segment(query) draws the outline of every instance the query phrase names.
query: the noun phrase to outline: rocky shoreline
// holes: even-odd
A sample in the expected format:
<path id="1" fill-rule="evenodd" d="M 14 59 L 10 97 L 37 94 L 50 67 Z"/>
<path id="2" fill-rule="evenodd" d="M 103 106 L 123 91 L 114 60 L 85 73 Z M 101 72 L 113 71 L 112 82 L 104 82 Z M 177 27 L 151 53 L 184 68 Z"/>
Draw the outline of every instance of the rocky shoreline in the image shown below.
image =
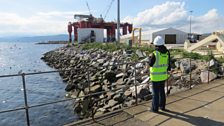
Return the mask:
<path id="1" fill-rule="evenodd" d="M 92 116 L 92 112 L 96 115 L 98 115 L 125 107 L 133 105 L 136 103 L 136 97 L 138 102 L 151 99 L 151 90 L 149 78 L 148 63 L 147 64 L 148 59 L 145 53 L 138 50 L 134 52 L 129 52 L 124 50 L 120 50 L 112 52 L 108 52 L 100 49 L 95 49 L 83 50 L 78 47 L 61 47 L 61 48 L 45 53 L 42 58 L 49 66 L 61 71 L 59 74 L 67 84 L 66 90 L 67 92 L 66 96 L 73 98 L 81 97 L 74 104 L 74 112 L 79 115 L 80 119 Z M 203 82 L 207 82 L 208 80 L 207 64 L 205 61 L 197 60 L 193 60 L 190 67 L 189 60 L 183 58 L 174 62 L 174 72 L 168 81 L 169 84 L 172 84 L 172 89 L 178 89 L 189 88 L 190 82 L 192 87 Z M 137 55 L 140 59 L 137 64 L 133 62 L 129 56 L 133 54 Z M 214 80 L 218 76 L 214 73 L 209 71 L 209 81 Z M 100 92 L 104 92 L 104 93 L 91 96 L 83 96 L 92 93 L 97 93 Z M 215 61 L 212 65 L 210 62 L 210 66 L 212 67 L 216 65 Z M 189 74 L 190 71 L 192 71 L 191 82 Z M 168 87 L 170 92 L 171 85 Z"/>

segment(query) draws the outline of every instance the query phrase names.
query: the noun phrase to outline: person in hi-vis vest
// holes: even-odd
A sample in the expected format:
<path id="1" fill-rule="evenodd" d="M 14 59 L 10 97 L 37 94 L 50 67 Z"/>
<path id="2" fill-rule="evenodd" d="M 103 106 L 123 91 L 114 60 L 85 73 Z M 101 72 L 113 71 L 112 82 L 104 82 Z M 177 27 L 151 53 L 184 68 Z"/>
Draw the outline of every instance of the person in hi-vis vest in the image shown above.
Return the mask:
<path id="1" fill-rule="evenodd" d="M 149 59 L 150 73 L 150 79 L 152 83 L 153 98 L 152 101 L 152 107 L 150 110 L 153 112 L 158 112 L 159 108 L 164 111 L 166 110 L 165 108 L 166 102 L 165 89 L 165 82 L 168 78 L 168 71 L 172 70 L 171 69 L 170 64 L 170 53 L 166 47 L 163 45 L 165 44 L 164 40 L 161 36 L 157 36 L 154 40 L 153 43 L 155 46 L 155 51 L 153 51 L 152 56 L 151 55 Z"/>

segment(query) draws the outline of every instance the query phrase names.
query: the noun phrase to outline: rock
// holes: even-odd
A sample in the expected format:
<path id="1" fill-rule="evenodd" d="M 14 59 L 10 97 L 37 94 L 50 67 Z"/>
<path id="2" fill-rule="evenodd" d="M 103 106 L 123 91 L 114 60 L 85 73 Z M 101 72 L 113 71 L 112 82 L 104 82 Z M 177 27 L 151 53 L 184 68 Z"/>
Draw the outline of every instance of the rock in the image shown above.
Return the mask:
<path id="1" fill-rule="evenodd" d="M 124 73 L 119 73 L 121 74 L 117 74 L 116 77 L 116 78 L 120 78 L 124 76 Z"/>
<path id="2" fill-rule="evenodd" d="M 137 54 L 139 58 L 143 58 L 144 57 L 143 53 L 139 50 L 136 50 L 136 54 Z"/>
<path id="3" fill-rule="evenodd" d="M 141 84 L 143 84 L 147 83 L 150 79 L 150 77 L 148 77 L 142 81 Z"/>
<path id="4" fill-rule="evenodd" d="M 100 108 L 96 111 L 102 112 L 106 112 L 106 109 L 102 108 Z"/>
<path id="5" fill-rule="evenodd" d="M 120 105 L 117 105 L 111 108 L 112 112 L 113 111 L 117 110 L 121 108 Z"/>
<path id="6" fill-rule="evenodd" d="M 174 55 L 173 59 L 178 59 L 183 58 L 183 55 L 179 54 L 175 55 Z"/>
<path id="7" fill-rule="evenodd" d="M 71 60 L 70 63 L 71 64 L 75 63 L 75 60 Z"/>
<path id="8" fill-rule="evenodd" d="M 147 56 L 145 52 L 142 53 L 144 57 Z"/>
<path id="9" fill-rule="evenodd" d="M 209 81 L 209 82 L 215 79 L 217 76 L 215 73 L 211 72 L 209 72 L 209 80 L 208 79 L 208 71 L 202 71 L 200 75 L 201 81 L 203 83 L 207 83 Z"/>
<path id="10" fill-rule="evenodd" d="M 98 111 L 93 115 L 98 116 L 104 114 L 104 112 Z"/>
<path id="11" fill-rule="evenodd" d="M 111 107 L 116 106 L 114 105 L 118 104 L 118 101 L 115 101 L 114 99 L 110 99 L 112 100 L 109 100 L 108 105 Z"/>
<path id="12" fill-rule="evenodd" d="M 111 83 L 116 82 L 117 81 L 116 74 L 117 73 L 110 71 L 112 72 L 109 72 L 105 73 L 105 79 L 106 79 Z"/>
<path id="13" fill-rule="evenodd" d="M 117 85 L 121 85 L 125 84 L 122 78 L 121 78 L 119 79 L 118 79 L 116 83 Z"/>
<path id="14" fill-rule="evenodd" d="M 139 68 L 141 68 L 143 67 L 143 63 L 137 63 L 136 66 L 137 70 Z"/>
<path id="15" fill-rule="evenodd" d="M 71 91 L 77 87 L 73 84 L 68 84 L 65 89 L 65 91 L 69 92 L 70 91 Z"/>
<path id="16" fill-rule="evenodd" d="M 131 107 L 129 106 L 135 105 L 136 101 L 133 99 L 127 102 L 125 102 L 124 106 L 127 107 Z"/>
<path id="17" fill-rule="evenodd" d="M 216 63 L 217 62 L 213 59 L 211 60 L 210 60 L 208 64 L 210 68 L 211 67 L 214 66 Z"/>
<path id="18" fill-rule="evenodd" d="M 141 90 L 145 88 L 146 89 L 148 90 L 148 84 L 145 84 L 137 86 L 137 96 L 138 96 Z M 135 86 L 131 86 L 133 87 L 130 87 L 130 91 L 132 92 L 132 96 L 136 97 Z"/>
<path id="19" fill-rule="evenodd" d="M 74 109 L 75 113 L 80 114 L 82 110 L 81 104 L 75 104 Z"/>
<path id="20" fill-rule="evenodd" d="M 176 68 L 178 68 L 179 70 L 181 62 L 179 61 L 177 61 L 173 64 L 175 64 Z"/>
<path id="21" fill-rule="evenodd" d="M 109 62 L 108 61 L 103 64 L 104 67 L 109 65 Z"/>
<path id="22" fill-rule="evenodd" d="M 116 95 L 112 98 L 116 101 L 118 101 L 118 103 L 123 103 L 124 99 L 121 94 L 118 94 Z"/>
<path id="23" fill-rule="evenodd" d="M 105 60 L 103 59 L 98 59 L 97 62 L 100 62 L 98 63 L 103 64 Z"/>
<path id="24" fill-rule="evenodd" d="M 144 88 L 142 89 L 141 89 L 138 95 L 138 97 L 142 99 L 143 100 L 147 100 L 151 99 L 150 95 L 151 97 L 150 93 L 151 94 L 149 90 L 145 88 Z"/>
<path id="25" fill-rule="evenodd" d="M 132 92 L 130 90 L 126 90 L 124 94 L 127 98 L 128 97 L 131 96 Z"/>
<path id="26" fill-rule="evenodd" d="M 191 66 L 190 67 L 190 62 L 187 60 L 185 59 L 181 61 L 180 66 L 180 70 L 184 73 L 188 73 L 197 67 L 196 66 L 193 62 L 191 62 Z"/>
<path id="27" fill-rule="evenodd" d="M 107 92 L 106 97 L 107 95 L 107 99 L 110 99 L 114 97 L 115 93 L 116 92 Z"/>
<path id="28" fill-rule="evenodd" d="M 102 91 L 102 86 L 100 85 L 96 85 L 90 88 L 91 93 L 92 92 L 98 92 Z"/>

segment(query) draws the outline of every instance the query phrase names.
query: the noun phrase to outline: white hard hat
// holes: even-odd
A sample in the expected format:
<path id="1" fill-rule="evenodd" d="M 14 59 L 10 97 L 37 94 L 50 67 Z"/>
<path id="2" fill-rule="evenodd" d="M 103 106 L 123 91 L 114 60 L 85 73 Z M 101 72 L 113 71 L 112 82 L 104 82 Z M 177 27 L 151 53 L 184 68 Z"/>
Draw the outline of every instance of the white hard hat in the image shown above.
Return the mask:
<path id="1" fill-rule="evenodd" d="M 164 39 L 160 36 L 156 36 L 156 37 L 153 42 L 153 44 L 158 46 L 163 45 L 165 44 Z"/>

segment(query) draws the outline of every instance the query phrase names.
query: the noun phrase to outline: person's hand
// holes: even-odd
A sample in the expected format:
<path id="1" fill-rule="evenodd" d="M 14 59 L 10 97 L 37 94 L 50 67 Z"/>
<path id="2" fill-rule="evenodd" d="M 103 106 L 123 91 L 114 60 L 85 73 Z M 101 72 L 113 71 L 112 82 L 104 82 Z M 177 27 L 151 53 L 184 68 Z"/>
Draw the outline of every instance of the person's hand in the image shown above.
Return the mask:
<path id="1" fill-rule="evenodd" d="M 171 74 L 176 70 L 172 69 L 173 70 L 167 72 L 170 74 Z"/>

